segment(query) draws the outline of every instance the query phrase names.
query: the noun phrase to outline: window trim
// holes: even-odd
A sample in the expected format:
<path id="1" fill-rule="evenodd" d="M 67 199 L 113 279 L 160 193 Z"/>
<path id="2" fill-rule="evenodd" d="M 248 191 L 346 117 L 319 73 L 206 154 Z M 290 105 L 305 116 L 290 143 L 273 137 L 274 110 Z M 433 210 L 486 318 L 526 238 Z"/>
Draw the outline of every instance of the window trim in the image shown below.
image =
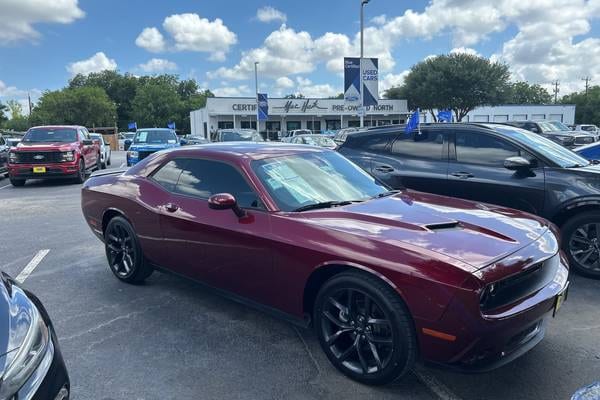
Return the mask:
<path id="1" fill-rule="evenodd" d="M 259 193 L 261 193 L 247 176 L 238 166 L 233 163 L 226 161 L 209 157 L 193 156 L 185 156 L 181 155 L 170 158 L 166 158 L 152 171 L 146 175 L 147 180 L 158 186 L 167 192 L 172 195 L 180 196 L 208 203 L 208 198 L 202 198 L 187 194 L 171 191 L 166 188 L 154 179 L 154 175 L 159 171 L 167 164 L 172 161 L 179 160 L 198 160 L 216 162 L 230 166 L 236 170 L 241 176 L 263 205 L 263 207 L 240 207 L 243 209 L 248 210 L 259 211 L 268 213 L 269 211 L 263 196 Z M 181 171 L 174 187 L 177 187 L 183 170 Z"/>

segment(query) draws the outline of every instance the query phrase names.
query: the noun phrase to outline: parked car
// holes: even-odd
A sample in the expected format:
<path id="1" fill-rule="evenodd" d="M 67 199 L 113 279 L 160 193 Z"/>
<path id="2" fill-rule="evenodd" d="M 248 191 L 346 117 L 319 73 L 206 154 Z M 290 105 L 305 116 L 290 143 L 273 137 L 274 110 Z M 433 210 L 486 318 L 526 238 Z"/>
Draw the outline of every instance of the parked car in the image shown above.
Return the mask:
<path id="1" fill-rule="evenodd" d="M 547 121 L 551 124 L 559 130 L 559 131 L 566 132 L 573 134 L 579 134 L 584 133 L 590 135 L 594 137 L 594 141 L 596 141 L 600 140 L 600 134 L 597 132 L 593 131 L 579 130 L 579 131 L 575 129 L 571 126 L 567 125 L 562 122 L 554 120 L 550 120 L 552 121 Z M 575 144 L 579 144 L 581 143 L 577 143 Z"/>
<path id="2" fill-rule="evenodd" d="M 291 138 L 290 143 L 299 144 L 303 144 L 316 146 L 323 147 L 331 149 L 335 149 L 337 146 L 335 142 L 329 137 L 324 135 L 318 134 L 312 134 L 310 135 L 298 135 Z"/>
<path id="3" fill-rule="evenodd" d="M 136 132 L 123 132 L 119 133 L 119 138 L 118 142 L 119 150 L 123 151 L 127 151 L 129 148 L 135 136 Z"/>
<path id="4" fill-rule="evenodd" d="M 8 155 L 10 147 L 5 138 L 1 135 L 0 136 L 0 175 L 4 175 L 8 176 Z"/>
<path id="5" fill-rule="evenodd" d="M 148 156 L 158 151 L 172 148 L 180 146 L 180 142 L 174 130 L 166 128 L 146 128 L 142 129 L 138 129 L 126 154 L 127 166 L 131 166 L 142 160 Z"/>
<path id="6" fill-rule="evenodd" d="M 550 123 L 550 121 L 511 121 L 504 123 L 506 124 L 530 131 L 541 135 L 567 148 L 573 148 L 585 144 L 593 143 L 595 140 L 595 136 L 582 132 L 576 132 L 568 130 L 566 131 L 561 130 L 554 124 Z"/>
<path id="7" fill-rule="evenodd" d="M 583 131 L 589 133 L 591 133 L 595 135 L 600 136 L 600 130 L 596 125 L 590 124 L 579 124 L 581 125 L 576 125 L 573 130 L 578 131 Z"/>
<path id="8" fill-rule="evenodd" d="M 82 126 L 37 126 L 29 129 L 18 146 L 10 149 L 9 154 L 9 178 L 13 186 L 23 186 L 27 179 L 73 179 L 79 183 L 84 183 L 87 173 L 101 168 L 100 146 L 92 140 L 87 129 Z"/>
<path id="9" fill-rule="evenodd" d="M 600 142 L 596 142 L 588 145 L 578 147 L 572 150 L 577 154 L 591 162 L 596 163 L 600 162 Z"/>
<path id="10" fill-rule="evenodd" d="M 359 128 L 352 127 L 350 128 L 346 128 L 339 130 L 336 134 L 333 139 L 336 144 L 340 145 L 345 141 L 348 134 L 354 132 L 358 132 Z"/>
<path id="11" fill-rule="evenodd" d="M 281 142 L 290 142 L 293 137 L 300 135 L 311 135 L 314 133 L 310 130 L 306 129 L 299 129 L 297 130 L 287 131 L 283 133 L 283 135 L 281 138 Z"/>
<path id="12" fill-rule="evenodd" d="M 596 166 L 569 150 L 539 135 L 503 124 L 456 124 L 422 124 L 421 133 L 404 134 L 404 127 L 391 127 L 385 130 L 367 131 L 351 134 L 338 150 L 376 177 L 394 188 L 408 187 L 417 190 L 501 205 L 526 211 L 546 218 L 561 227 L 562 247 L 568 256 L 570 265 L 581 274 L 598 279 L 600 275 L 600 252 L 595 245 L 600 238 L 600 166 Z"/>
<path id="13" fill-rule="evenodd" d="M 6 144 L 10 147 L 15 147 L 21 142 L 21 138 L 11 137 L 4 137 Z"/>
<path id="14" fill-rule="evenodd" d="M 101 168 L 106 170 L 106 167 L 111 165 L 111 152 L 110 143 L 105 141 L 103 135 L 99 134 L 90 134 L 91 138 L 99 141 L 100 145 L 101 157 Z"/>
<path id="15" fill-rule="evenodd" d="M 194 145 L 205 144 L 210 143 L 209 140 L 204 137 L 200 136 L 189 136 L 184 139 L 185 143 L 182 142 L 182 145 Z"/>
<path id="16" fill-rule="evenodd" d="M 263 142 L 264 140 L 261 135 L 254 130 L 250 129 L 219 129 L 217 133 L 216 140 L 218 142 Z"/>
<path id="17" fill-rule="evenodd" d="M 59 348 L 57 337 L 50 319 L 43 305 L 36 296 L 20 287 L 16 282 L 2 271 L 0 277 L 0 317 L 3 322 L 0 326 L 0 374 L 2 381 L 0 388 L 0 399 L 43 399 L 68 400 L 70 393 L 70 383 L 68 373 Z"/>
<path id="18" fill-rule="evenodd" d="M 281 315 L 304 326 L 312 325 L 327 357 L 344 374 L 366 384 L 385 384 L 408 372 L 417 357 L 471 371 L 483 371 L 506 364 L 528 351 L 543 339 L 546 319 L 560 307 L 568 286 L 568 270 L 555 236 L 555 227 L 543 219 L 520 211 L 406 190 L 394 192 L 333 150 L 287 144 L 234 143 L 182 148 L 155 154 L 123 173 L 102 172 L 88 180 L 82 191 L 82 208 L 85 220 L 104 245 L 110 269 L 121 282 L 134 283 L 144 281 L 156 266 L 199 281 L 237 299 Z"/>

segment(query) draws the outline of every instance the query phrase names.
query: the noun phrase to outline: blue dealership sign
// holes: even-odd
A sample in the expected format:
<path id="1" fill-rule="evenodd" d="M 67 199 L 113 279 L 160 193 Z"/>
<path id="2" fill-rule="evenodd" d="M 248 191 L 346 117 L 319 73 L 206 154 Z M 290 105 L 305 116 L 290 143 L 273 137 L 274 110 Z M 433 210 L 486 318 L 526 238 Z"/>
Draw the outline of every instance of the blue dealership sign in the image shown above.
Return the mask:
<path id="1" fill-rule="evenodd" d="M 135 122 L 131 122 L 129 123 L 128 124 L 128 129 L 131 130 L 137 130 L 137 123 Z"/>
<path id="2" fill-rule="evenodd" d="M 265 93 L 259 93 L 257 94 L 258 98 L 258 120 L 260 121 L 264 121 L 268 120 L 268 95 Z"/>
<path id="3" fill-rule="evenodd" d="M 360 58 L 345 57 L 344 60 L 344 100 L 347 105 L 360 105 L 361 99 L 360 76 L 361 78 L 361 65 Z M 363 58 L 362 67 L 364 98 L 364 106 L 377 106 L 379 97 L 378 90 L 378 58 Z"/>
<path id="4" fill-rule="evenodd" d="M 360 58 L 352 58 L 346 57 L 344 60 L 344 99 L 346 104 L 353 105 L 360 105 Z"/>

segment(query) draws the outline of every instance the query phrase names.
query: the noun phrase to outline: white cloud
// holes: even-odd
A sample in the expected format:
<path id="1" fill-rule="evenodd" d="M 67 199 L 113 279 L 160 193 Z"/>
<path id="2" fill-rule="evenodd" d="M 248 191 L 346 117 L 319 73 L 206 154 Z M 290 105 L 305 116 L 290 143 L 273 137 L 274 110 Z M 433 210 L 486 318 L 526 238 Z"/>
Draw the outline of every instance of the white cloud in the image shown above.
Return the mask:
<path id="1" fill-rule="evenodd" d="M 314 85 L 310 84 L 308 85 L 299 85 L 297 89 L 297 93 L 300 93 L 309 98 L 323 98 L 332 97 L 337 95 L 343 91 L 341 88 L 336 88 L 329 84 L 316 84 Z"/>
<path id="2" fill-rule="evenodd" d="M 9 86 L 2 81 L 1 79 L 0 81 L 0 97 L 12 98 L 17 97 L 27 96 L 27 91 L 21 90 L 17 88 L 14 86 Z"/>
<path id="3" fill-rule="evenodd" d="M 147 62 L 139 65 L 138 67 L 145 72 L 150 73 L 157 73 L 162 72 L 173 71 L 177 69 L 177 65 L 173 62 L 166 59 L 154 58 Z"/>
<path id="4" fill-rule="evenodd" d="M 238 97 L 249 96 L 251 93 L 249 87 L 246 85 L 241 85 L 239 86 L 234 86 L 222 87 L 212 90 L 215 96 L 220 97 Z"/>
<path id="5" fill-rule="evenodd" d="M 276 79 L 276 85 L 278 88 L 287 89 L 291 88 L 295 86 L 294 81 L 287 77 L 281 77 Z"/>
<path id="6" fill-rule="evenodd" d="M 372 18 L 371 21 L 373 23 L 377 25 L 384 25 L 387 21 L 387 15 L 385 14 L 383 14 Z"/>
<path id="7" fill-rule="evenodd" d="M 454 48 L 448 53 L 453 54 L 467 54 L 476 56 L 480 56 L 482 55 L 475 50 L 475 49 L 464 47 L 457 47 L 455 48 Z"/>
<path id="8" fill-rule="evenodd" d="M 261 8 L 257 10 L 256 18 L 260 21 L 266 23 L 274 21 L 279 21 L 283 23 L 287 22 L 287 18 L 286 14 L 270 6 L 266 6 Z"/>
<path id="9" fill-rule="evenodd" d="M 380 76 L 379 85 L 379 89 L 380 95 L 383 95 L 383 92 L 392 87 L 401 86 L 404 82 L 405 79 L 409 72 L 409 70 L 406 70 L 398 74 L 389 73 L 383 76 L 383 80 Z"/>
<path id="10" fill-rule="evenodd" d="M 117 64 L 114 59 L 110 59 L 102 52 L 98 52 L 88 59 L 82 60 L 72 63 L 67 66 L 67 69 L 72 76 L 79 74 L 83 74 L 86 75 L 93 72 L 99 72 L 105 70 L 117 70 Z"/>
<path id="11" fill-rule="evenodd" d="M 166 47 L 166 44 L 163 36 L 157 28 L 153 27 L 148 27 L 143 29 L 143 30 L 137 38 L 135 42 L 137 46 L 145 49 L 150 52 L 154 52 L 155 53 L 164 51 Z"/>
<path id="12" fill-rule="evenodd" d="M 17 41 L 26 39 L 33 40 L 39 38 L 40 34 L 32 25 L 39 23 L 53 23 L 68 24 L 73 22 L 78 19 L 82 18 L 86 15 L 79 7 L 78 0 L 55 0 L 51 1 L 29 0 L 0 0 L 0 45 L 4 45 Z"/>
<path id="13" fill-rule="evenodd" d="M 25 115 L 29 115 L 28 94 L 31 98 L 31 101 L 34 103 L 38 100 L 41 95 L 41 90 L 37 89 L 32 89 L 28 90 L 20 89 L 14 86 L 10 86 L 1 80 L 0 81 L 0 97 L 4 102 L 7 100 L 17 100 L 22 107 Z M 11 117 L 10 115 L 7 116 Z"/>

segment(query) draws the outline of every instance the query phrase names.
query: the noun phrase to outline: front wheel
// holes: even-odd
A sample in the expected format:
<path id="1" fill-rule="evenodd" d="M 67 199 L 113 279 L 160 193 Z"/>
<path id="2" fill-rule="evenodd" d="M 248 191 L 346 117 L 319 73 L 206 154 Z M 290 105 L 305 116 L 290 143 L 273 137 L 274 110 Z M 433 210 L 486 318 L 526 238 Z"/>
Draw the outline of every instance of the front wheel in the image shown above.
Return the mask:
<path id="1" fill-rule="evenodd" d="M 80 159 L 79 164 L 77 176 L 75 179 L 75 181 L 76 183 L 81 184 L 85 182 L 86 176 L 85 164 L 83 159 Z"/>
<path id="2" fill-rule="evenodd" d="M 115 217 L 109 222 L 104 234 L 105 250 L 110 269 L 119 280 L 129 283 L 141 283 L 152 274 L 153 270 L 145 260 L 139 242 L 131 224 L 124 217 Z"/>
<path id="3" fill-rule="evenodd" d="M 350 272 L 337 275 L 326 282 L 317 295 L 314 310 L 314 325 L 322 348 L 333 365 L 344 374 L 361 383 L 372 385 L 380 385 L 389 383 L 403 376 L 413 366 L 417 352 L 416 337 L 412 320 L 408 311 L 402 300 L 394 290 L 377 278 L 365 273 Z"/>
<path id="4" fill-rule="evenodd" d="M 600 211 L 589 211 L 577 215 L 567 221 L 562 227 L 562 245 L 565 252 L 573 269 L 580 274 L 595 279 L 600 279 Z"/>

